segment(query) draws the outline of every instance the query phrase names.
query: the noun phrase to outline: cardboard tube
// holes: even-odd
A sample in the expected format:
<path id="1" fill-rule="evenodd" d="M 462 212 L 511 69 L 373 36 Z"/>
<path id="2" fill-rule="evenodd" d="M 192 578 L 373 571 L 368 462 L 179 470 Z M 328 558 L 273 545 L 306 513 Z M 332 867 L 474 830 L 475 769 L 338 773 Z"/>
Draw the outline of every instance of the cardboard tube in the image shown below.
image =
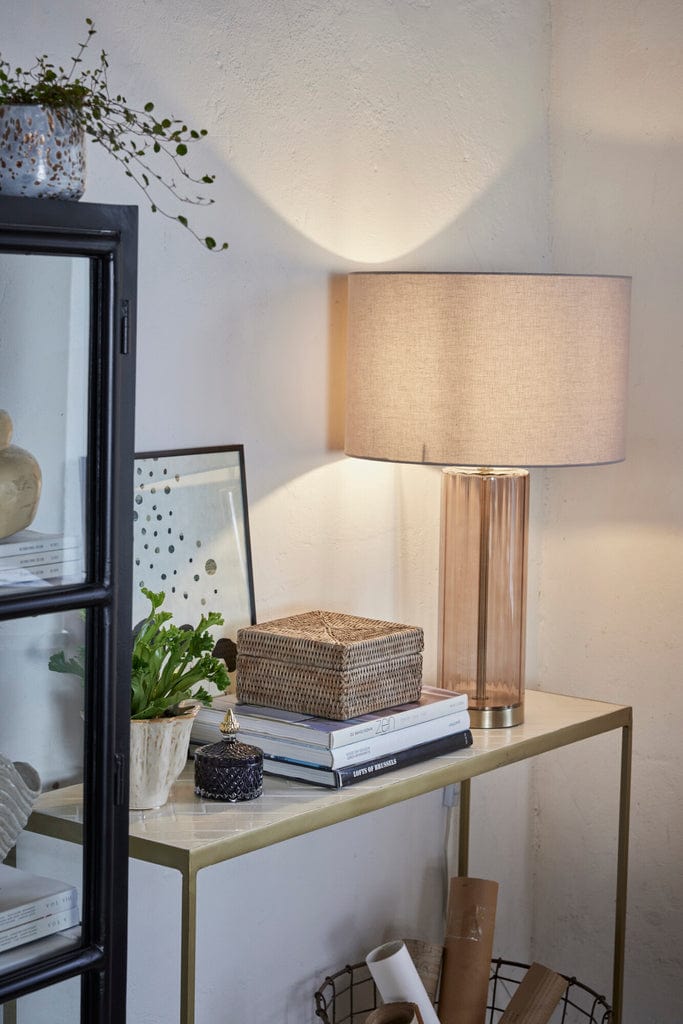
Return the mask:
<path id="1" fill-rule="evenodd" d="M 548 1024 L 552 1015 L 568 984 L 567 979 L 535 961 L 526 973 L 501 1018 L 501 1024 Z"/>
<path id="2" fill-rule="evenodd" d="M 385 1003 L 407 1001 L 416 1003 L 419 1008 L 424 1024 L 439 1024 L 439 1020 L 417 972 L 414 964 L 403 941 L 397 940 L 376 948 L 367 955 L 366 962 L 380 995 Z"/>
<path id="3" fill-rule="evenodd" d="M 416 1003 L 411 1002 L 391 1002 L 372 1011 L 366 1019 L 365 1024 L 423 1024 L 423 1020 Z"/>
<path id="4" fill-rule="evenodd" d="M 446 936 L 439 1005 L 439 1018 L 442 1024 L 481 1024 L 485 1019 L 493 942 L 498 886 L 498 882 L 466 877 L 454 877 L 450 883 Z"/>

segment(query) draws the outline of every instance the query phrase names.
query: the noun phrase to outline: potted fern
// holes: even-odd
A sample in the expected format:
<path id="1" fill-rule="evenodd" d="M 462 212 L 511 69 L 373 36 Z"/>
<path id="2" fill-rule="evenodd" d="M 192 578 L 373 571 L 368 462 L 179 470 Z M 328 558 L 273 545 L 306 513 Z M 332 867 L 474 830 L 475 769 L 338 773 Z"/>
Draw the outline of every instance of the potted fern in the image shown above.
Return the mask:
<path id="1" fill-rule="evenodd" d="M 128 104 L 125 96 L 110 89 L 108 78 L 109 61 L 103 49 L 91 68 L 83 67 L 85 54 L 96 32 L 92 19 L 86 17 L 87 35 L 66 67 L 56 65 L 43 53 L 30 68 L 13 67 L 0 51 L 0 193 L 6 195 L 77 199 L 84 193 L 86 167 L 85 138 L 100 144 L 143 192 L 152 210 L 180 223 L 207 249 L 215 251 L 227 249 L 227 243 L 218 244 L 213 236 L 200 236 L 182 213 L 173 213 L 159 196 L 169 196 L 184 204 L 211 205 L 214 199 L 194 193 L 195 185 L 210 186 L 216 178 L 211 174 L 191 176 L 184 164 L 190 146 L 208 135 L 205 129 L 196 130 L 174 117 L 157 115 L 154 103 L 148 100 L 138 108 Z"/>
<path id="2" fill-rule="evenodd" d="M 161 806 L 167 801 L 170 789 L 186 763 L 192 724 L 199 705 L 211 705 L 212 697 L 206 688 L 206 682 L 222 693 L 229 684 L 228 671 L 224 661 L 212 653 L 215 642 L 210 632 L 212 626 L 224 624 L 220 613 L 210 612 L 202 616 L 196 628 L 172 624 L 172 613 L 160 610 L 166 595 L 142 588 L 151 605 L 150 613 L 135 630 L 131 665 L 131 728 L 129 805 L 131 809 L 147 809 Z M 85 678 L 84 649 L 80 648 L 74 657 L 67 658 L 63 650 L 53 653 L 48 666 L 52 671 L 69 673 Z"/>

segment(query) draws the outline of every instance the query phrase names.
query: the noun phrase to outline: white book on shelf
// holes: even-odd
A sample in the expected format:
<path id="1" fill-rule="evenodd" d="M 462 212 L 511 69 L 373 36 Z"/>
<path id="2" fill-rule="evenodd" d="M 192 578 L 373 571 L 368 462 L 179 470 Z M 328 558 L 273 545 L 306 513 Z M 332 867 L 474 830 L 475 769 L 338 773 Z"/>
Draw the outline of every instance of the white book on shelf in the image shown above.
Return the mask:
<path id="1" fill-rule="evenodd" d="M 6 538 L 0 540 L 0 565 L 3 558 L 32 553 L 36 554 L 45 552 L 71 549 L 80 547 L 79 539 L 75 536 L 58 533 L 47 533 L 29 529 L 25 529 L 13 534 Z"/>
<path id="2" fill-rule="evenodd" d="M 463 731 L 421 744 L 367 761 L 338 768 L 329 768 L 301 763 L 296 761 L 264 755 L 263 767 L 264 773 L 317 784 L 333 788 L 340 788 L 380 776 L 384 774 L 440 756 L 450 754 L 470 747 L 473 742 L 472 732 L 468 729 Z"/>
<path id="3" fill-rule="evenodd" d="M 82 576 L 84 569 L 83 560 L 79 557 L 72 559 L 65 559 L 31 567 L 25 566 L 11 566 L 4 569 L 0 563 L 0 586 L 4 587 L 13 586 L 20 586 L 28 584 L 40 584 L 46 581 L 60 578 L 70 579 Z"/>
<path id="4" fill-rule="evenodd" d="M 414 725 L 401 730 L 380 735 L 332 749 L 298 742 L 280 737 L 270 736 L 245 727 L 242 721 L 238 735 L 242 741 L 262 749 L 264 754 L 287 758 L 313 765 L 336 768 L 355 764 L 394 753 L 467 730 L 470 726 L 469 712 L 465 710 Z"/>
<path id="5" fill-rule="evenodd" d="M 78 907 L 78 895 L 76 887 L 57 879 L 36 875 L 6 864 L 0 864 L 0 937 L 8 930 L 50 915 Z"/>
<path id="6" fill-rule="evenodd" d="M 425 685 L 418 700 L 368 713 L 344 721 L 334 720 L 272 707 L 240 703 L 234 695 L 223 695 L 214 698 L 212 707 L 199 709 L 195 724 L 202 735 L 209 735 L 205 727 L 213 726 L 215 739 L 221 738 L 217 728 L 228 708 L 234 711 L 243 728 L 308 744 L 332 749 L 390 733 L 467 709 L 468 699 L 466 694 Z"/>
<path id="7" fill-rule="evenodd" d="M 42 961 L 48 958 L 78 947 L 81 937 L 81 927 L 77 925 L 61 931 L 57 931 L 7 950 L 0 952 L 0 975 L 7 972 Z"/>
<path id="8" fill-rule="evenodd" d="M 42 551 L 22 553 L 3 554 L 0 547 L 0 573 L 5 573 L 13 569 L 22 568 L 30 569 L 55 564 L 61 564 L 72 561 L 79 560 L 81 548 L 75 541 L 72 545 Z"/>
<path id="9" fill-rule="evenodd" d="M 6 929 L 0 930 L 0 953 L 32 942 L 43 937 L 69 929 L 79 924 L 80 917 L 78 905 L 70 908 L 55 911 L 46 915 Z M 0 958 L 0 967 L 4 966 Z"/>

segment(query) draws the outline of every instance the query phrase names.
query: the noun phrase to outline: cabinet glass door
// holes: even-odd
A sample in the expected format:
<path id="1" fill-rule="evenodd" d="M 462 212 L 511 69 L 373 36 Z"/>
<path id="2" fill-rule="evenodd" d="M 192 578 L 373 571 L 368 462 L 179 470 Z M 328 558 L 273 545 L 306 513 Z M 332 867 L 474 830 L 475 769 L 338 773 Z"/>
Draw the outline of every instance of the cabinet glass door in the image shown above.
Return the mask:
<path id="1" fill-rule="evenodd" d="M 87 453 L 87 415 L 90 327 L 90 259 L 78 256 L 0 254 L 0 593 L 12 588 L 25 592 L 64 582 L 83 582 L 85 576 L 84 497 L 84 472 Z"/>
<path id="2" fill-rule="evenodd" d="M 86 680 L 83 671 L 85 649 L 85 611 L 73 610 L 0 621 L 0 690 L 3 710 L 0 716 L 0 858 L 0 921 L 0 977 L 25 965 L 35 965 L 49 956 L 80 946 L 83 904 L 83 845 L 50 842 L 22 830 L 30 814 L 40 805 L 40 793 L 84 782 Z M 50 670 L 63 662 L 66 673 Z"/>
<path id="3" fill-rule="evenodd" d="M 133 382 L 132 320 L 135 295 L 135 212 L 127 208 L 0 198 L 0 1002 L 1 1024 L 71 1024 L 75 1021 L 122 1022 L 125 1018 L 126 905 L 119 895 L 127 884 L 127 784 L 132 568 Z M 73 796 L 73 820 L 64 836 L 41 834 L 41 801 L 54 789 Z"/>

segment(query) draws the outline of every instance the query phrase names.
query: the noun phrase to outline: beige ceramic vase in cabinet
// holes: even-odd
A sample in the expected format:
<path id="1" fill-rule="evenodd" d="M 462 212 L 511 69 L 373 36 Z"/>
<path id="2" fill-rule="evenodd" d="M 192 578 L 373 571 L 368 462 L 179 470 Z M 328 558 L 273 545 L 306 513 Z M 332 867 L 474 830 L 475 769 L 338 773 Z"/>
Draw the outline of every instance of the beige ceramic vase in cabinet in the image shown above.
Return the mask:
<path id="1" fill-rule="evenodd" d="M 0 539 L 5 538 L 29 526 L 35 517 L 39 501 L 42 481 L 40 468 L 37 461 L 28 451 L 11 443 L 13 427 L 11 417 L 6 410 L 0 409 Z"/>

